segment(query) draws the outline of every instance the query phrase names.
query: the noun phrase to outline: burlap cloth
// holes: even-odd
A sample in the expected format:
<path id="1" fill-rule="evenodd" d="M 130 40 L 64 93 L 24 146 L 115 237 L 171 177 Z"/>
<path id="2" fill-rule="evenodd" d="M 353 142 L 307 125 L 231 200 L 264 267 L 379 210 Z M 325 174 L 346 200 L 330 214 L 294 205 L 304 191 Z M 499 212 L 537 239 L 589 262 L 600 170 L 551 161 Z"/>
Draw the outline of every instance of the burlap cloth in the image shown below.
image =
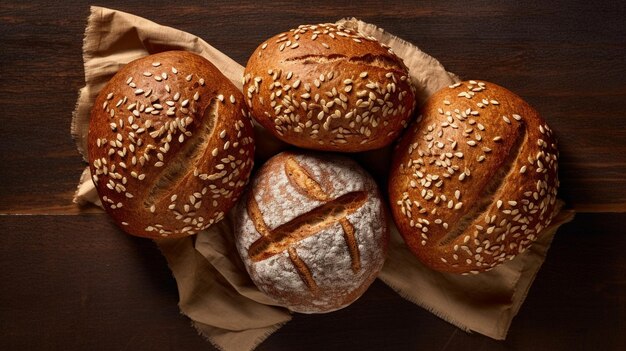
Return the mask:
<path id="1" fill-rule="evenodd" d="M 229 218 L 194 237 L 155 241 L 166 258 L 178 285 L 180 310 L 190 318 L 199 332 L 218 348 L 227 351 L 251 350 L 291 319 L 290 312 L 274 303 L 254 286 L 245 271 L 234 247 Z M 518 311 L 536 274 L 544 260 L 549 245 L 558 227 L 573 217 L 573 212 L 563 210 L 527 252 L 489 272 L 473 276 L 454 275 L 435 272 L 421 265 L 406 248 L 393 223 L 389 255 L 379 278 L 405 298 L 464 330 L 477 332 L 495 339 L 504 339 L 514 316 Z M 86 144 L 90 109 L 98 92 L 121 66 L 139 57 L 166 50 L 181 49 L 197 53 L 212 61 L 240 90 L 243 67 L 196 36 L 122 12 L 99 7 L 92 7 L 85 33 L 83 52 L 86 87 L 81 89 L 72 122 L 72 134 L 82 155 L 86 157 Z M 456 76 L 447 72 L 437 60 L 421 51 L 417 47 L 374 26 L 354 19 L 345 19 L 338 21 L 375 37 L 392 48 L 404 61 L 409 68 L 413 80 L 421 88 L 420 103 L 439 89 L 458 80 Z M 388 161 L 389 149 L 354 156 L 383 184 Z M 100 204 L 87 168 L 81 177 L 75 199 L 78 204 Z M 257 127 L 257 164 L 277 152 L 281 145 Z"/>

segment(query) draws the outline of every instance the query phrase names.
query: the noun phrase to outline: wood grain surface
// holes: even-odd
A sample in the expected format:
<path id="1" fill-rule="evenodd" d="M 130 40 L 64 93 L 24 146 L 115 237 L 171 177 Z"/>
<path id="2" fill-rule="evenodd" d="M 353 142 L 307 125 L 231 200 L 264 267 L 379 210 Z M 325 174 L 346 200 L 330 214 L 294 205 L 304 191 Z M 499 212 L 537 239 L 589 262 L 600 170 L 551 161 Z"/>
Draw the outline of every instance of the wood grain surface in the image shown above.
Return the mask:
<path id="1" fill-rule="evenodd" d="M 475 350 L 537 349 L 544 350 L 626 350 L 626 259 L 621 250 L 626 244 L 626 150 L 626 27 L 626 5 L 619 1 L 494 2 L 490 1 L 314 1 L 232 2 L 166 1 L 93 3 L 85 1 L 29 2 L 6 0 L 0 3 L 0 276 L 0 350 L 112 350 L 213 349 L 190 326 L 189 320 L 178 313 L 176 285 L 164 260 L 152 242 L 123 235 L 99 210 L 78 207 L 70 202 L 84 164 L 70 136 L 70 123 L 78 89 L 84 85 L 81 51 L 83 33 L 91 3 L 122 10 L 198 35 L 243 65 L 258 43 L 277 33 L 305 23 L 333 22 L 349 15 L 377 25 L 413 43 L 442 62 L 447 69 L 465 78 L 493 81 L 518 93 L 532 104 L 556 131 L 560 144 L 561 197 L 580 214 L 561 230 L 505 342 L 463 332 L 403 299 L 379 281 L 360 300 L 345 310 L 322 316 L 298 316 L 261 345 L 258 350 L 343 350 Z"/>
<path id="2" fill-rule="evenodd" d="M 151 241 L 125 235 L 103 214 L 72 216 L 1 216 L 0 223 L 3 233 L 0 239 L 0 278 L 3 288 L 0 293 L 0 350 L 214 350 L 209 344 L 196 334 L 188 319 L 178 312 L 176 285 L 161 254 Z M 257 350 L 569 350 L 623 350 L 626 345 L 626 263 L 622 250 L 626 243 L 626 236 L 619 232 L 624 214 L 579 214 L 575 221 L 565 225 L 557 235 L 544 264 L 519 315 L 515 318 L 506 341 L 495 341 L 477 334 L 467 334 L 417 306 L 401 298 L 379 280 L 354 304 L 342 310 L 324 315 L 299 315 L 264 342 Z"/>

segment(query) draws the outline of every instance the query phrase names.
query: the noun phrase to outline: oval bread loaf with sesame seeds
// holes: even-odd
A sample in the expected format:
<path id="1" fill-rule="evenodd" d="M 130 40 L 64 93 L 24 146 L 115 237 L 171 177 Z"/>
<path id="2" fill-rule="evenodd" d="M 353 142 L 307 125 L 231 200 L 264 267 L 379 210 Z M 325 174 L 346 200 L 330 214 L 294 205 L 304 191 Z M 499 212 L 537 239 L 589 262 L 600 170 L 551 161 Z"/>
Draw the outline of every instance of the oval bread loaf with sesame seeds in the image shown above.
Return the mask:
<path id="1" fill-rule="evenodd" d="M 290 144 L 309 149 L 344 152 L 355 152 L 380 148 L 391 143 L 406 125 L 415 107 L 415 94 L 405 64 L 388 47 L 380 43 L 375 38 L 365 36 L 356 30 L 336 24 L 319 24 L 315 25 L 305 25 L 277 35 L 262 43 L 251 56 L 244 71 L 244 96 L 254 118 L 278 138 Z"/>
<path id="2" fill-rule="evenodd" d="M 304 313 L 319 313 L 328 312 L 345 307 L 361 296 L 376 277 L 385 260 L 388 241 L 388 230 L 383 203 L 374 180 L 352 160 L 338 156 L 285 152 L 273 157 L 259 170 L 243 200 L 239 202 L 234 213 L 236 244 L 240 255 L 252 279 L 259 289 L 282 305 L 294 311 Z"/>
<path id="3" fill-rule="evenodd" d="M 393 217 L 408 247 L 424 264 L 438 271 L 468 274 L 486 271 L 526 250 L 555 216 L 555 203 L 558 185 L 557 168 L 558 151 L 553 133 L 537 112 L 518 96 L 506 89 L 491 83 L 472 81 L 463 81 L 437 92 L 426 102 L 417 120 L 402 137 L 395 152 L 388 187 Z"/>
<path id="4" fill-rule="evenodd" d="M 181 51 L 170 51 L 152 55 L 135 60 L 122 67 L 100 92 L 92 109 L 88 137 L 88 150 L 91 174 L 104 208 L 122 229 L 132 235 L 151 238 L 190 236 L 222 219 L 238 198 L 247 183 L 253 164 L 254 145 L 252 125 L 241 92 L 209 61 L 195 54 Z"/>

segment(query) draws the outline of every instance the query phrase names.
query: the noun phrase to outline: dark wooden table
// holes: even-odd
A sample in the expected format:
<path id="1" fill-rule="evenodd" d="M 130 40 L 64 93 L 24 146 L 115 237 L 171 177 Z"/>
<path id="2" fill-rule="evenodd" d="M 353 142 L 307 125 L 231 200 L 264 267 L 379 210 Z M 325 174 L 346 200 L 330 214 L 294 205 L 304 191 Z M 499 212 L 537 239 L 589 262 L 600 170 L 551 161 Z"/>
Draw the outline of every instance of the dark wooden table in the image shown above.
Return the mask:
<path id="1" fill-rule="evenodd" d="M 418 45 L 460 76 L 496 82 L 517 92 L 537 108 L 559 135 L 561 155 L 561 197 L 579 214 L 561 229 L 519 315 L 515 318 L 506 341 L 498 342 L 479 335 L 466 334 L 415 305 L 405 301 L 379 281 L 355 304 L 339 312 L 317 316 L 299 315 L 260 346 L 259 350 L 335 349 L 340 350 L 499 350 L 503 349 L 576 350 L 626 350 L 626 169 L 626 6 L 619 1 L 521 2 L 496 3 L 477 1 L 422 2 L 396 1 L 392 4 L 370 1 L 314 1 L 258 3 L 254 2 L 205 2 L 181 0 L 174 2 L 155 1 L 130 5 L 124 0 L 105 4 L 198 35 L 243 65 L 258 43 L 272 35 L 301 24 L 333 21 L 350 15 L 375 24 Z M 123 235 L 101 211 L 76 207 L 71 200 L 83 164 L 69 135 L 71 113 L 79 90 L 84 83 L 81 54 L 82 35 L 91 3 L 77 0 L 42 3 L 4 0 L 0 4 L 0 350 L 118 350 L 209 350 L 214 349 L 191 329 L 189 320 L 178 313 L 176 285 L 163 258 L 152 242 Z"/>

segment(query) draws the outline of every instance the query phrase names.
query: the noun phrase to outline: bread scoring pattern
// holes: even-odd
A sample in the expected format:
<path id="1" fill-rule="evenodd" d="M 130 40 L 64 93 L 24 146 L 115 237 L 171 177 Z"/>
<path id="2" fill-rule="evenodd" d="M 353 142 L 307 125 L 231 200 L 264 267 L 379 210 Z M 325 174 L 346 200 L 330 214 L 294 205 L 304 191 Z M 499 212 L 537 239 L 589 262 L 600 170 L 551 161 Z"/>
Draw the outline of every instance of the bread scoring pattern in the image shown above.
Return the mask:
<path id="1" fill-rule="evenodd" d="M 466 274 L 488 270 L 526 250 L 553 218 L 558 184 L 558 153 L 553 132 L 534 109 L 513 93 L 494 84 L 476 81 L 468 81 L 455 84 L 438 92 L 426 103 L 419 118 L 403 137 L 395 154 L 389 186 L 393 214 L 407 244 L 424 263 L 438 270 Z"/>
<path id="2" fill-rule="evenodd" d="M 282 153 L 269 160 L 259 171 L 244 201 L 239 204 L 235 213 L 235 232 L 238 250 L 253 280 L 260 289 L 294 311 L 309 313 L 324 312 L 343 307 L 361 295 L 380 269 L 384 260 L 388 236 L 382 203 L 374 182 L 352 161 L 329 155 L 305 155 L 298 153 Z"/>
<path id="3" fill-rule="evenodd" d="M 292 263 L 307 286 L 314 295 L 318 292 L 317 285 L 306 263 L 298 257 L 297 250 L 294 246 L 297 242 L 317 233 L 324 228 L 339 222 L 343 230 L 347 248 L 352 261 L 352 268 L 355 273 L 361 268 L 358 246 L 356 242 L 354 227 L 346 217 L 361 207 L 367 199 L 367 194 L 363 191 L 349 192 L 335 199 L 331 199 L 329 194 L 322 188 L 294 158 L 290 157 L 286 160 L 284 168 L 285 173 L 294 187 L 306 196 L 319 201 L 324 201 L 322 205 L 304 214 L 297 217 L 273 230 L 269 230 L 253 196 L 248 197 L 247 211 L 257 230 L 262 236 L 249 247 L 248 253 L 253 263 L 263 260 L 287 250 Z"/>
<path id="4" fill-rule="evenodd" d="M 107 212 L 130 234 L 153 238 L 191 235 L 222 219 L 226 211 L 234 204 L 247 182 L 253 162 L 254 143 L 251 123 L 240 92 L 210 62 L 199 56 L 188 52 L 170 51 L 141 58 L 124 66 L 101 91 L 92 112 L 89 135 L 89 155 L 92 178 Z"/>
<path id="5" fill-rule="evenodd" d="M 304 25 L 269 39 L 257 49 L 248 62 L 243 80 L 247 103 L 257 120 L 278 137 L 292 144 L 313 149 L 340 151 L 360 151 L 381 147 L 392 141 L 406 124 L 415 106 L 414 89 L 403 62 L 389 48 L 372 37 L 365 36 L 355 29 L 336 24 Z"/>

